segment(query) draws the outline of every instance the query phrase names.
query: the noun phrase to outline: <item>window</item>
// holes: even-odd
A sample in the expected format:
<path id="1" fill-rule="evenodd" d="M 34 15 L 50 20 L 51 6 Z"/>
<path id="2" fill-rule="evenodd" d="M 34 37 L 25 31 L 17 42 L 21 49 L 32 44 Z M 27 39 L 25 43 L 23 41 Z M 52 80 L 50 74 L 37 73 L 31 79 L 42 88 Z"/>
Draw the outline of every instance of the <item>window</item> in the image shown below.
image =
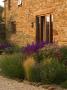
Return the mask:
<path id="1" fill-rule="evenodd" d="M 50 42 L 51 44 L 53 41 L 53 15 L 50 15 L 50 14 L 46 16 L 46 22 L 45 20 L 46 26 L 46 41 Z"/>
<path id="2" fill-rule="evenodd" d="M 21 6 L 22 4 L 22 0 L 18 0 L 18 6 Z"/>
<path id="3" fill-rule="evenodd" d="M 54 42 L 53 41 L 53 15 L 49 15 L 51 14 L 44 16 L 36 16 L 36 42 L 40 42 L 44 41 L 50 43 Z"/>
<path id="4" fill-rule="evenodd" d="M 39 43 L 40 41 L 40 26 L 39 21 L 40 21 L 38 16 L 36 16 L 36 42 Z"/>
<path id="5" fill-rule="evenodd" d="M 12 33 L 16 33 L 16 23 L 17 22 L 13 21 L 11 23 L 11 31 Z"/>

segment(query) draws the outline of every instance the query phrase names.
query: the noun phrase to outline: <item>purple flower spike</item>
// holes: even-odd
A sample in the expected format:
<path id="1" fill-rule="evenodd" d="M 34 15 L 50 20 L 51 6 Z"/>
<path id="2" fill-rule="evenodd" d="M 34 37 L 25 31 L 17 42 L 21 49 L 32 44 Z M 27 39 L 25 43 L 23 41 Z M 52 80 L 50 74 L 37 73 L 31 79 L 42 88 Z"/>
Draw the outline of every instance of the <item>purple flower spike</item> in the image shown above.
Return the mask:
<path id="1" fill-rule="evenodd" d="M 32 42 L 31 46 L 29 43 L 24 49 L 24 53 L 28 54 L 29 55 L 35 53 L 37 53 L 39 49 L 43 48 L 47 43 L 48 45 L 48 42 L 46 42 L 42 41 L 42 42 L 34 44 L 34 42 Z"/>

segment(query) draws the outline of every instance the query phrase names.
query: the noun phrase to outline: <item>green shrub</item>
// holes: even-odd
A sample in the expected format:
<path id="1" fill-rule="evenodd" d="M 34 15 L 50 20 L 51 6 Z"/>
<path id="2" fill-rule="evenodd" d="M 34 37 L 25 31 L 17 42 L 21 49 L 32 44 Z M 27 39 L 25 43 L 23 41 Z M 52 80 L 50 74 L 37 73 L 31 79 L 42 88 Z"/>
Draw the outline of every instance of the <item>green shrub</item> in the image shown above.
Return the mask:
<path id="1" fill-rule="evenodd" d="M 46 83 L 60 83 L 67 79 L 66 74 L 67 76 L 67 70 L 65 65 L 67 65 L 67 47 L 52 46 L 47 46 L 45 47 L 39 51 L 39 52 L 34 54 L 34 59 L 35 59 L 37 63 L 42 63 L 41 67 L 40 71 L 41 69 L 40 74 L 41 82 Z M 36 69 L 36 66 L 35 67 Z"/>
<path id="2" fill-rule="evenodd" d="M 40 69 L 40 64 L 36 64 L 30 68 L 29 73 L 29 80 L 33 82 L 41 82 L 40 71 L 41 67 Z"/>
<path id="3" fill-rule="evenodd" d="M 43 48 L 41 52 L 43 52 L 45 58 L 51 58 L 51 57 L 55 58 L 55 54 L 59 51 L 59 46 L 50 45 L 45 47 L 44 46 L 44 50 Z"/>
<path id="4" fill-rule="evenodd" d="M 29 58 L 25 63 L 24 65 L 26 65 L 24 67 L 26 79 L 30 81 L 35 82 L 49 83 L 56 83 L 57 84 L 62 82 L 66 80 L 67 79 L 67 75 L 66 70 L 64 64 L 59 62 L 55 59 L 51 58 L 46 58 L 46 60 L 44 60 L 41 62 L 34 62 L 36 61 L 31 59 L 33 58 Z"/>
<path id="5" fill-rule="evenodd" d="M 21 54 L 13 54 L 11 55 L 4 55 L 0 56 L 0 66 L 1 72 L 2 74 L 12 78 L 22 78 L 23 80 L 24 76 L 24 70 L 21 63 L 22 59 L 22 58 Z"/>
<path id="6" fill-rule="evenodd" d="M 44 48 L 39 50 L 39 52 L 36 52 L 34 55 L 34 59 L 38 62 L 42 62 L 42 61 L 47 59 L 48 58 L 53 58 L 60 62 L 65 63 L 63 64 L 67 65 L 67 46 L 60 47 L 58 46 L 45 46 Z"/>
<path id="7" fill-rule="evenodd" d="M 37 53 L 35 53 L 34 58 L 35 56 L 35 60 L 39 63 L 43 63 L 40 65 L 42 65 L 40 69 L 40 78 L 42 83 L 60 83 L 66 80 L 67 78 L 67 70 L 65 65 L 67 65 L 67 47 L 52 46 L 47 46 L 42 49 Z M 36 65 L 35 68 L 37 67 Z"/>
<path id="8" fill-rule="evenodd" d="M 67 80 L 63 82 L 61 84 L 62 89 L 63 88 L 67 88 Z"/>
<path id="9" fill-rule="evenodd" d="M 65 80 L 66 80 L 67 77 L 65 76 L 67 75 L 65 70 L 65 66 L 61 63 L 60 64 L 57 60 L 51 59 L 47 59 L 44 63 L 41 70 L 41 82 L 46 83 L 59 83 Z"/>
<path id="10" fill-rule="evenodd" d="M 64 46 L 60 48 L 60 52 L 62 53 L 62 58 L 61 58 L 64 64 L 67 65 L 67 46 Z"/>
<path id="11" fill-rule="evenodd" d="M 62 56 L 61 58 L 61 56 L 60 47 L 56 46 L 47 46 L 43 48 L 44 49 L 38 50 L 40 51 L 34 54 L 34 59 L 38 62 L 42 62 L 42 61 L 47 59 L 48 58 L 53 58 L 57 60 L 57 61 L 61 61 Z"/>
<path id="12" fill-rule="evenodd" d="M 39 63 L 43 61 L 45 57 L 43 51 L 40 51 L 38 52 L 33 55 L 34 59 L 37 63 Z"/>

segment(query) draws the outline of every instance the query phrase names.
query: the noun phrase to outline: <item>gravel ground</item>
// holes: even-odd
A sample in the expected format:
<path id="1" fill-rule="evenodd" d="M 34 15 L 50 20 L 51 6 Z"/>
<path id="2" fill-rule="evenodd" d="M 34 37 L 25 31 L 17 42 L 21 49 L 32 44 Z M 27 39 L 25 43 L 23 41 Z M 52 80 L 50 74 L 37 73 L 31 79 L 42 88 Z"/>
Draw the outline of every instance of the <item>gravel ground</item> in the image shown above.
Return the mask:
<path id="1" fill-rule="evenodd" d="M 26 83 L 20 82 L 10 79 L 5 78 L 1 76 L 0 77 L 0 90 L 48 90 L 41 87 L 37 87 L 32 85 L 30 85 Z"/>
<path id="2" fill-rule="evenodd" d="M 47 88 L 48 87 L 43 85 L 42 86 L 34 86 L 29 84 L 29 83 L 26 83 L 26 82 L 19 82 L 11 79 L 5 78 L 4 77 L 0 76 L 0 90 L 65 90 L 65 89 L 62 89 L 58 87 L 57 88 L 55 87 L 53 88 L 53 86 L 51 86 Z M 47 89 L 46 88 L 47 88 Z"/>

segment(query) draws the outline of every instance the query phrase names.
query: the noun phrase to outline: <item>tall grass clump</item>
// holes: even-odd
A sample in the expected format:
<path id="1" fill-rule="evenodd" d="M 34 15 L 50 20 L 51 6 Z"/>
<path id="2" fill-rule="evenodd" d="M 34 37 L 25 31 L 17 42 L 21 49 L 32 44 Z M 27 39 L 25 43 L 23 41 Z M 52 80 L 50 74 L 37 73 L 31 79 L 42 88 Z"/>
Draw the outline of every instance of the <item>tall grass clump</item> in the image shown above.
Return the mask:
<path id="1" fill-rule="evenodd" d="M 66 88 L 67 90 L 67 80 L 63 82 L 59 85 L 63 88 Z"/>
<path id="2" fill-rule="evenodd" d="M 61 54 L 62 52 L 62 58 L 61 59 L 63 63 L 67 66 L 67 46 L 62 46 L 60 49 Z"/>
<path id="3" fill-rule="evenodd" d="M 43 63 L 41 71 L 41 82 L 44 83 L 54 83 L 58 84 L 66 80 L 67 78 L 67 73 L 65 69 L 65 67 L 63 63 L 59 63 L 56 59 L 52 59 L 51 57 L 51 59 L 49 58 L 47 59 L 43 62 Z"/>
<path id="4" fill-rule="evenodd" d="M 29 81 L 36 82 L 41 82 L 40 72 L 41 68 L 40 66 L 42 65 L 39 64 L 35 64 L 35 65 L 31 67 L 28 73 L 30 74 L 28 74 L 29 76 Z"/>
<path id="5" fill-rule="evenodd" d="M 29 61 L 26 62 L 30 64 L 27 64 L 26 64 L 24 68 L 25 68 L 25 76 L 27 80 L 34 82 L 40 82 L 44 84 L 48 84 L 53 83 L 60 84 L 60 83 L 65 81 L 67 78 L 67 73 L 65 67 L 63 63 L 59 63 L 56 59 L 50 58 L 46 58 L 46 60 L 44 60 L 41 62 L 36 62 L 38 61 L 34 62 L 31 60 L 31 63 L 29 63 Z"/>
<path id="6" fill-rule="evenodd" d="M 39 50 L 39 52 L 34 54 L 34 59 L 38 62 L 36 63 L 41 63 L 40 74 L 40 78 L 42 83 L 57 83 L 55 84 L 63 82 L 66 80 L 67 80 L 67 58 L 66 60 L 67 56 L 67 48 L 65 47 L 61 47 L 52 45 L 48 45 L 43 48 Z"/>
<path id="7" fill-rule="evenodd" d="M 22 60 L 22 58 L 21 54 L 15 53 L 17 54 L 5 55 L 1 55 L 0 58 L 0 66 L 1 72 L 0 73 L 9 77 L 14 78 L 19 78 L 23 79 L 24 77 L 24 70 L 22 66 L 22 62 L 21 64 Z"/>
<path id="8" fill-rule="evenodd" d="M 31 68 L 35 65 L 35 61 L 34 61 L 33 57 L 27 57 L 29 58 L 25 58 L 27 59 L 23 61 L 22 64 L 24 68 L 25 74 L 25 79 L 30 80 L 31 77 L 29 77 L 29 73 L 31 72 L 29 72 Z"/>

